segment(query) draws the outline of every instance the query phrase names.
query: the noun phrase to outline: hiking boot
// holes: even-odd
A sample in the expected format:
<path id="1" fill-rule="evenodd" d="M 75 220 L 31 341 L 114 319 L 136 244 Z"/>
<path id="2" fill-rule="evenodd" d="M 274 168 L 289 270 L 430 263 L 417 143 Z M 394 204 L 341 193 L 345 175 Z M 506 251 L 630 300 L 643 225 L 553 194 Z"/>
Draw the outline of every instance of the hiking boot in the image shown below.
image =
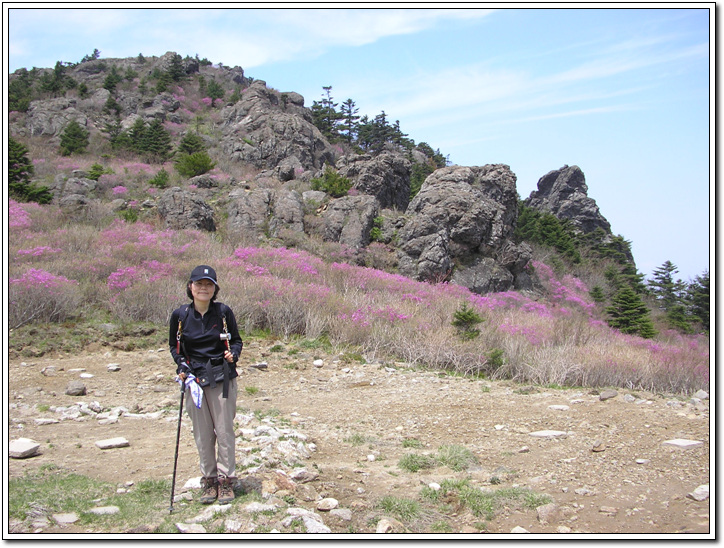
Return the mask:
<path id="1" fill-rule="evenodd" d="M 221 476 L 219 479 L 219 485 L 218 500 L 220 504 L 227 504 L 232 502 L 235 498 L 233 487 L 233 480 L 228 477 Z"/>
<path id="2" fill-rule="evenodd" d="M 199 501 L 203 504 L 211 504 L 217 499 L 218 495 L 218 481 L 216 477 L 202 477 L 202 488 L 203 490 L 200 496 Z"/>

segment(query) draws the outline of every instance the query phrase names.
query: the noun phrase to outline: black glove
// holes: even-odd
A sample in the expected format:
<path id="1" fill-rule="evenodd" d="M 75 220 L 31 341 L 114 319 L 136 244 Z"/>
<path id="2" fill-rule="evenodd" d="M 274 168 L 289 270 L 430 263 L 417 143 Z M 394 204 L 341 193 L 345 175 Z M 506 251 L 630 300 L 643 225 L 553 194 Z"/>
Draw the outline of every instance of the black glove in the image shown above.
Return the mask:
<path id="1" fill-rule="evenodd" d="M 182 373 L 186 376 L 188 376 L 192 371 L 191 369 L 185 361 L 182 361 L 177 367 L 176 371 L 177 375 Z"/>

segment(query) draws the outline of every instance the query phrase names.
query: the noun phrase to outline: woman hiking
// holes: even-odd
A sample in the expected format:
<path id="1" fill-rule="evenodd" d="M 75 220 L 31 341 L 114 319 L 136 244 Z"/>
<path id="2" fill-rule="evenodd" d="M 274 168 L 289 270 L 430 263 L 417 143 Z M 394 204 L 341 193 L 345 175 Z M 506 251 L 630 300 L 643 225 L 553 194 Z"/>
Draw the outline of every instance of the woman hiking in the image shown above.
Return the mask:
<path id="1" fill-rule="evenodd" d="M 193 302 L 175 309 L 170 318 L 169 343 L 171 354 L 177 366 L 176 371 L 180 381 L 190 390 L 192 396 L 187 399 L 186 409 L 192 421 L 194 438 L 199 454 L 202 483 L 201 503 L 209 504 L 217 500 L 221 503 L 230 503 L 234 498 L 233 484 L 235 480 L 235 437 L 233 429 L 237 396 L 236 365 L 243 346 L 233 311 L 226 305 L 215 300 L 220 290 L 215 270 L 207 265 L 200 265 L 193 269 L 187 284 L 187 296 Z"/>

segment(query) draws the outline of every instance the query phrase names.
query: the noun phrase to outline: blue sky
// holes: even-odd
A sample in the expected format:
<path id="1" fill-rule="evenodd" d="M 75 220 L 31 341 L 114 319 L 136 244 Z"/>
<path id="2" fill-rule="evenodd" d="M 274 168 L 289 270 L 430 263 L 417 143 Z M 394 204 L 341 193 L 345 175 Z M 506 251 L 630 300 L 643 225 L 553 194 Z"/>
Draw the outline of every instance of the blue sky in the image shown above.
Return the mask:
<path id="1" fill-rule="evenodd" d="M 589 192 L 616 233 L 631 241 L 637 268 L 647 276 L 668 259 L 678 266 L 680 279 L 689 280 L 709 269 L 713 227 L 713 115 L 710 111 L 713 4 L 682 4 L 687 9 L 673 9 L 678 4 L 642 4 L 646 9 L 614 9 L 606 5 L 583 4 L 581 8 L 517 8 L 510 3 L 495 11 L 465 3 L 466 9 L 432 9 L 435 4 L 424 4 L 425 9 L 370 9 L 361 4 L 359 9 L 228 9 L 228 4 L 204 4 L 205 8 L 165 9 L 69 9 L 63 4 L 6 4 L 5 65 L 10 73 L 18 68 L 53 67 L 58 60 L 77 62 L 97 48 L 103 58 L 162 55 L 170 51 L 244 68 L 245 75 L 264 80 L 276 90 L 301 92 L 307 106 L 322 98 L 322 86 L 330 86 L 337 103 L 353 98 L 361 113 L 373 117 L 382 111 L 416 142 L 427 142 L 459 165 L 508 164 L 517 176 L 520 197 L 528 197 L 542 175 L 566 165 L 577 165 L 584 171 Z"/>

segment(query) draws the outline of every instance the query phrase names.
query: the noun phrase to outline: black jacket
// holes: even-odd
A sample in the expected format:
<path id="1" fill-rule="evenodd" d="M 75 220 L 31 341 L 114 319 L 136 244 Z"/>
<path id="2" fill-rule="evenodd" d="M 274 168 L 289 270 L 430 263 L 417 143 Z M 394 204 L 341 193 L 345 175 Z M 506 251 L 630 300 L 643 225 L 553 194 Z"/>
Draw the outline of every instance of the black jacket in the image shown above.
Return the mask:
<path id="1" fill-rule="evenodd" d="M 223 316 L 226 317 L 228 332 L 231 336 L 230 349 L 236 363 L 242 350 L 243 344 L 233 312 L 230 308 L 222 303 L 213 302 L 203 317 L 195 309 L 192 303 L 177 308 L 171 315 L 169 330 L 169 345 L 172 356 L 177 365 L 177 373 L 188 372 L 186 368 L 194 369 L 194 365 L 198 366 L 205 363 L 210 359 L 216 361 L 223 358 L 227 343 L 219 337 L 224 332 Z M 177 336 L 180 318 L 182 325 L 182 336 L 180 350 L 177 346 Z"/>

